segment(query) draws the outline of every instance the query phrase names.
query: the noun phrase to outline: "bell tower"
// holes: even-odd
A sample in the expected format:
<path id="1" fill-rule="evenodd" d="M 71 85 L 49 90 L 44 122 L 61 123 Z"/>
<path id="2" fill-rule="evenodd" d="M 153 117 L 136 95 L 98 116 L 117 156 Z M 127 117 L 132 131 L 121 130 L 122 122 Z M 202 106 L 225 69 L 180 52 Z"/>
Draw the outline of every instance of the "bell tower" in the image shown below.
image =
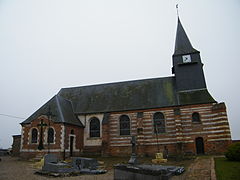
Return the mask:
<path id="1" fill-rule="evenodd" d="M 175 74 L 177 90 L 178 92 L 185 91 L 197 90 L 206 89 L 206 84 L 204 76 L 203 67 L 203 65 L 201 61 L 200 52 L 192 47 L 192 46 L 183 27 L 179 18 L 178 16 L 178 22 L 176 36 L 174 53 L 172 57 L 173 62 L 172 73 Z"/>

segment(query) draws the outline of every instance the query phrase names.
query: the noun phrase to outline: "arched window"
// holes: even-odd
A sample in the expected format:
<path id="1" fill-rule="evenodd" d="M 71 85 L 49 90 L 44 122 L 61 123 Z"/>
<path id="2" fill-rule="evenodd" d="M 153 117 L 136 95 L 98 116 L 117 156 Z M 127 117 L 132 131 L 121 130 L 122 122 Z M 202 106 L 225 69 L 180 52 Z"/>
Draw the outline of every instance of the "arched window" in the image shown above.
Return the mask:
<path id="1" fill-rule="evenodd" d="M 54 143 L 54 132 L 53 128 L 49 128 L 48 131 L 48 137 L 47 142 L 50 143 Z"/>
<path id="2" fill-rule="evenodd" d="M 130 135 L 130 120 L 128 116 L 126 115 L 122 115 L 120 118 L 120 122 L 119 120 L 120 124 L 120 135 Z"/>
<path id="3" fill-rule="evenodd" d="M 192 114 L 192 122 L 196 122 L 200 123 L 201 122 L 199 113 L 195 112 Z"/>
<path id="4" fill-rule="evenodd" d="M 70 133 L 70 134 L 74 134 L 74 130 L 72 129 Z"/>
<path id="5" fill-rule="evenodd" d="M 36 128 L 33 128 L 31 134 L 31 143 L 37 143 L 38 136 L 38 132 Z"/>
<path id="6" fill-rule="evenodd" d="M 90 122 L 90 137 L 100 137 L 100 122 L 98 118 L 95 117 L 91 119 Z"/>
<path id="7" fill-rule="evenodd" d="M 155 113 L 153 118 L 154 122 L 154 133 L 158 133 L 157 134 L 161 133 L 165 133 L 165 119 L 163 113 L 159 112 Z"/>

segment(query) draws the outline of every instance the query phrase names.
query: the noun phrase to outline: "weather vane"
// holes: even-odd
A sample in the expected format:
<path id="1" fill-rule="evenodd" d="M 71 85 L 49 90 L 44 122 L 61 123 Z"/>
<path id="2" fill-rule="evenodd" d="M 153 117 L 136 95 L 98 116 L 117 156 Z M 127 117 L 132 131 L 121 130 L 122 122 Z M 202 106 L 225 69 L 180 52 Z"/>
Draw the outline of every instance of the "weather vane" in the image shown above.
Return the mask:
<path id="1" fill-rule="evenodd" d="M 177 15 L 179 18 L 178 6 L 178 4 L 176 4 L 176 7 Z"/>

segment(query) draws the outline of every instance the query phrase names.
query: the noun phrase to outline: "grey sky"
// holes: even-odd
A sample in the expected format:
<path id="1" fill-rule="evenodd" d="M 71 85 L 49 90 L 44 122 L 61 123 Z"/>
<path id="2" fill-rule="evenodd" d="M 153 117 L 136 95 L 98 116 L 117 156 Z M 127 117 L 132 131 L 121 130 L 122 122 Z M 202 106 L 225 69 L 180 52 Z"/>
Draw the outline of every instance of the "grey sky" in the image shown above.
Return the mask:
<path id="1" fill-rule="evenodd" d="M 25 118 L 29 116 L 53 96 L 63 87 L 79 86 L 120 81 L 171 76 L 172 56 L 174 48 L 175 36 L 177 21 L 175 5 L 179 2 L 179 12 L 182 23 L 194 48 L 201 52 L 205 75 L 209 91 L 217 101 L 226 103 L 229 120 L 233 139 L 240 139 L 239 129 L 240 125 L 240 119 L 239 106 L 240 98 L 239 94 L 240 82 L 238 75 L 240 64 L 239 54 L 240 48 L 239 44 L 240 40 L 240 0 L 186 0 L 182 1 L 168 0 L 64 0 L 0 0 L 0 60 L 1 64 L 0 79 L 1 88 L 0 92 L 0 114 L 8 114 Z M 20 134 L 22 119 L 18 119 L 0 116 L 0 147 L 9 148 L 12 143 L 12 135 Z"/>

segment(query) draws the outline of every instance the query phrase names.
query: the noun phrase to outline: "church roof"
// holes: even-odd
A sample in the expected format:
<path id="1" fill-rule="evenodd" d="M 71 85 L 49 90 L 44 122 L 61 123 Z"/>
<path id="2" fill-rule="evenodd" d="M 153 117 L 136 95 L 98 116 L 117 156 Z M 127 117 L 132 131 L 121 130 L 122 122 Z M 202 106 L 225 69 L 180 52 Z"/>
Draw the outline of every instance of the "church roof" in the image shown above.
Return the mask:
<path id="1" fill-rule="evenodd" d="M 183 27 L 179 18 L 178 17 L 178 22 L 176 35 L 175 46 L 175 50 L 173 55 L 190 54 L 188 53 L 200 52 L 198 51 L 192 47 L 190 40 L 189 40 L 187 35 Z"/>
<path id="2" fill-rule="evenodd" d="M 60 96 L 56 95 L 52 98 L 28 118 L 20 124 L 25 124 L 29 123 L 35 119 L 42 115 L 46 115 L 49 110 L 48 111 L 49 106 L 51 108 L 51 112 L 53 115 L 51 118 L 52 121 L 56 123 L 63 123 L 75 125 L 84 127 L 83 126 L 82 124 L 76 117 L 73 111 L 71 102 L 67 100 Z"/>
<path id="3" fill-rule="evenodd" d="M 139 80 L 106 84 L 87 86 L 69 88 L 65 88 L 61 89 L 58 95 L 62 96 L 67 99 L 71 101 L 73 105 L 73 111 L 78 114 L 98 113 L 115 112 L 119 111 L 136 110 L 156 108 L 183 105 L 216 102 L 208 92 L 207 89 L 197 90 L 185 92 L 176 92 L 175 77 L 166 77 L 164 78 L 160 78 Z"/>
<path id="4" fill-rule="evenodd" d="M 211 103 L 216 102 L 210 94 L 206 88 L 204 89 L 200 89 L 196 90 L 186 91 L 178 92 L 178 97 L 180 105 L 187 105 L 198 104 Z"/>
<path id="5" fill-rule="evenodd" d="M 48 111 L 49 106 L 51 107 L 51 111 L 54 115 L 52 118 L 53 122 L 71 124 L 83 127 L 82 123 L 77 119 L 76 114 L 104 113 L 104 121 L 106 123 L 110 112 L 115 112 L 133 110 L 142 110 L 147 109 L 185 105 L 208 103 L 216 102 L 206 89 L 188 91 L 176 92 L 175 77 L 166 77 L 164 78 L 158 78 L 121 82 L 86 86 L 67 88 L 62 88 L 57 95 L 56 95 L 41 107 L 27 119 L 20 124 L 27 124 L 42 115 L 46 115 Z"/>
<path id="6" fill-rule="evenodd" d="M 88 86 L 77 87 L 71 88 L 64 88 L 60 90 L 59 95 L 73 102 L 74 113 L 91 113 L 106 112 L 121 111 L 152 108 L 161 107 L 173 106 L 177 104 L 176 98 L 175 87 L 175 81 L 174 77 L 167 77 L 165 78 L 160 78 L 139 80 L 123 82 L 105 84 Z"/>

